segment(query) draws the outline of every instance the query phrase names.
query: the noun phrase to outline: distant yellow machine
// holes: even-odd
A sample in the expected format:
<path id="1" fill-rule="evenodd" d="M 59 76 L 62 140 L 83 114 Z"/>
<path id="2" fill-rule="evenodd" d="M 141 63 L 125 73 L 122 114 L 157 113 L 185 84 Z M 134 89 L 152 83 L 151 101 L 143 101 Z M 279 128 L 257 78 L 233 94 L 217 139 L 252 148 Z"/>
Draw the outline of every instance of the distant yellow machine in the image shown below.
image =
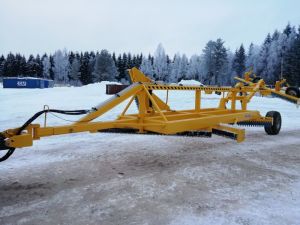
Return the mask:
<path id="1" fill-rule="evenodd" d="M 15 148 L 20 148 L 34 145 L 32 140 L 38 140 L 42 137 L 81 132 L 121 132 L 154 133 L 169 135 L 177 135 L 210 136 L 214 134 L 231 138 L 241 142 L 245 140 L 245 130 L 236 127 L 235 125 L 264 126 L 265 130 L 268 135 L 275 135 L 279 133 L 281 126 L 281 117 L 279 112 L 272 111 L 263 116 L 257 110 L 247 110 L 247 105 L 257 92 L 263 96 L 271 95 L 282 98 L 298 105 L 300 104 L 299 92 L 295 91 L 286 93 L 281 87 L 285 80 L 276 82 L 275 88 L 271 88 L 266 85 L 263 79 L 256 77 L 250 77 L 253 75 L 251 71 L 246 73 L 244 79 L 240 78 L 236 78 L 239 82 L 233 87 L 197 86 L 185 86 L 170 84 L 157 83 L 146 76 L 136 68 L 132 68 L 129 72 L 132 84 L 128 87 L 102 103 L 90 110 L 72 110 L 66 111 L 62 110 L 46 109 L 37 113 L 31 118 L 21 127 L 6 130 L 0 133 L 0 150 L 7 150 L 7 152 L 0 160 L 4 161 L 14 152 Z M 87 114 L 73 124 L 62 126 L 46 126 L 46 120 L 44 126 L 32 123 L 38 116 L 52 112 L 70 115 L 74 115 Z M 172 110 L 168 104 L 168 95 L 169 91 L 180 91 L 185 90 L 194 91 L 194 97 L 195 101 L 193 109 L 183 110 Z M 92 122 L 94 120 L 126 100 L 130 99 L 128 103 L 121 114 L 114 121 Z M 201 108 L 201 93 L 212 94 L 213 92 L 222 94 L 218 106 L 214 108 Z M 138 114 L 127 114 L 128 109 L 136 98 L 138 102 Z M 153 93 L 157 90 L 163 90 L 167 92 L 167 97 L 165 102 Z"/>

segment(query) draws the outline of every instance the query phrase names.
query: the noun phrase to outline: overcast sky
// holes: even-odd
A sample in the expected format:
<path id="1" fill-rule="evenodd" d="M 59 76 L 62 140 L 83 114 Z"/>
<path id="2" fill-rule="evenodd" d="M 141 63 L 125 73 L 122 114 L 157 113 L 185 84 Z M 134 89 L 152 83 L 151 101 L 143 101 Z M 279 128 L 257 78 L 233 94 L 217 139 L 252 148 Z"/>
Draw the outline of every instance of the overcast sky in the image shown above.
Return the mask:
<path id="1" fill-rule="evenodd" d="M 226 46 L 234 50 L 243 42 L 248 48 L 250 41 L 260 45 L 267 33 L 272 32 L 276 29 L 283 29 L 288 22 L 294 25 L 300 25 L 300 0 L 294 0 L 180 0 L 72 0 L 0 0 L 0 54 L 6 54 L 10 51 L 14 53 L 18 52 L 27 55 L 31 53 L 35 54 L 50 53 L 58 49 L 66 48 L 70 50 L 78 51 L 107 49 L 112 52 L 120 53 L 129 51 L 133 53 L 143 52 L 144 54 L 153 53 L 159 43 L 162 43 L 167 52 L 171 55 L 178 52 L 189 55 L 201 53 L 204 46 L 211 39 L 215 40 L 220 37 L 225 41 Z"/>

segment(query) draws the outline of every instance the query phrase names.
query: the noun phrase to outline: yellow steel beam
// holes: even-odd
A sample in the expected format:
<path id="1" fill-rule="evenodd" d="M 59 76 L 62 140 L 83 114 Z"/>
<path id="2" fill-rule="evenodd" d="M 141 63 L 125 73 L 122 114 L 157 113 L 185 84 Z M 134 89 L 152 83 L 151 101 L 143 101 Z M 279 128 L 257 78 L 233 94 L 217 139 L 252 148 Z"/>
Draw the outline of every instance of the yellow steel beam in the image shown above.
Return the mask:
<path id="1" fill-rule="evenodd" d="M 193 86 L 184 86 L 176 85 L 158 84 L 152 84 L 146 83 L 144 84 L 148 90 L 194 90 L 207 91 L 211 91 L 228 92 L 230 91 L 234 88 L 228 87 L 211 87 Z"/>
<path id="2" fill-rule="evenodd" d="M 232 134 L 234 135 L 237 142 L 239 143 L 244 141 L 245 139 L 245 129 L 241 129 L 227 126 L 221 125 L 216 125 L 218 126 L 214 126 L 213 129 L 214 129 L 227 132 Z"/>
<path id="3" fill-rule="evenodd" d="M 148 77 L 144 75 L 146 74 L 144 74 L 139 70 L 137 68 L 133 67 L 132 69 L 128 70 L 132 83 L 139 82 L 150 82 L 151 84 L 152 80 Z"/>
<path id="4" fill-rule="evenodd" d="M 94 108 L 96 109 L 90 113 L 82 118 L 74 124 L 82 123 L 83 122 L 87 122 L 91 121 L 107 112 L 108 111 L 113 108 L 117 105 L 121 103 L 130 97 L 137 94 L 139 91 L 143 90 L 143 85 L 136 83 L 135 83 L 130 86 L 104 102 Z"/>
<path id="5" fill-rule="evenodd" d="M 195 93 L 195 109 L 196 111 L 200 111 L 201 105 L 201 91 L 200 90 L 196 90 Z"/>
<path id="6" fill-rule="evenodd" d="M 10 138 L 5 141 L 7 146 L 15 148 L 28 147 L 33 145 L 33 139 L 32 135 L 28 134 L 23 134 L 21 135 L 16 135 Z"/>
<path id="7" fill-rule="evenodd" d="M 172 109 L 170 109 L 169 105 L 168 105 L 164 102 L 157 96 L 153 93 L 151 95 L 154 100 L 159 108 L 162 110 L 170 111 Z"/>
<path id="8" fill-rule="evenodd" d="M 134 95 L 130 100 L 124 109 L 120 116 L 120 117 L 125 115 L 125 114 L 132 103 L 136 97 L 136 95 Z"/>
<path id="9" fill-rule="evenodd" d="M 170 134 L 187 131 L 194 130 L 200 130 L 203 128 L 212 127 L 220 124 L 221 123 L 229 124 L 232 123 L 260 118 L 261 116 L 258 111 L 248 111 L 246 112 L 240 112 L 232 113 L 224 115 L 214 115 L 197 118 L 184 119 L 171 121 L 168 121 L 165 128 L 163 129 L 163 133 Z"/>
<path id="10" fill-rule="evenodd" d="M 163 119 L 164 121 L 168 121 L 167 120 L 165 116 L 159 107 L 156 103 L 156 102 L 145 87 L 144 86 L 144 91 L 145 91 L 148 97 L 151 101 L 155 108 L 159 113 Z"/>

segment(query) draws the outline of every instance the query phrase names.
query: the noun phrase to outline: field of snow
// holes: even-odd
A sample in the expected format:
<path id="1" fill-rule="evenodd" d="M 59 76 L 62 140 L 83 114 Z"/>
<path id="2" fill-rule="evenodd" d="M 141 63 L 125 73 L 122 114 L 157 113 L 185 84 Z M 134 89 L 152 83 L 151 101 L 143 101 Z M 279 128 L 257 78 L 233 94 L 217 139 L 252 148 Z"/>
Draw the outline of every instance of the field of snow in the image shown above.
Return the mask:
<path id="1" fill-rule="evenodd" d="M 282 114 L 283 124 L 281 133 L 277 136 L 267 136 L 262 128 L 246 128 L 246 141 L 240 144 L 220 137 L 206 138 L 148 135 L 90 133 L 72 134 L 46 138 L 36 141 L 32 147 L 17 150 L 10 159 L 0 164 L 0 224 L 169 224 L 174 225 L 193 224 L 230 224 L 255 225 L 268 224 L 272 225 L 299 224 L 300 218 L 300 137 L 300 110 L 293 105 L 280 99 L 255 97 L 250 104 L 250 109 L 260 110 L 264 116 L 267 111 L 276 110 Z M 0 113 L 0 131 L 21 125 L 36 112 L 42 110 L 44 105 L 57 109 L 71 110 L 76 109 L 89 109 L 110 97 L 105 94 L 105 82 L 79 87 L 58 87 L 50 89 L 0 89 L 1 108 Z M 170 92 L 169 99 L 171 107 L 175 109 L 193 108 L 193 92 Z M 79 117 L 59 115 L 60 118 L 48 114 L 48 125 L 68 124 Z M 215 95 L 205 95 L 202 103 L 204 107 L 217 106 L 219 96 Z M 102 120 L 114 119 L 126 105 L 126 102 L 103 116 Z M 165 92 L 155 92 L 164 99 Z M 134 105 L 128 112 L 136 112 Z M 36 121 L 43 124 L 43 118 Z"/>

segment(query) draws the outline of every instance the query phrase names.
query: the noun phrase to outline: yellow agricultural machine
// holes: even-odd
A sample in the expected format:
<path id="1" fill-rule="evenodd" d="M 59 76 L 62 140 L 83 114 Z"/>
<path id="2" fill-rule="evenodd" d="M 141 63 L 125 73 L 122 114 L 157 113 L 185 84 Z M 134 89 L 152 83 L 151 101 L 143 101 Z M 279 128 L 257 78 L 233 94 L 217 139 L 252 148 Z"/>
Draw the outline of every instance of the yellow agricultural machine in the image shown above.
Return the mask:
<path id="1" fill-rule="evenodd" d="M 257 110 L 248 110 L 246 105 L 250 102 L 254 95 L 258 93 L 263 96 L 271 95 L 282 98 L 298 105 L 300 104 L 299 92 L 291 93 L 284 91 L 281 86 L 285 81 L 280 81 L 276 82 L 275 88 L 271 88 L 266 85 L 263 79 L 253 78 L 251 72 L 245 73 L 244 79 L 240 78 L 236 78 L 239 82 L 233 87 L 195 86 L 191 86 L 157 83 L 146 76 L 136 68 L 132 68 L 129 72 L 132 84 L 97 106 L 89 110 L 73 110 L 69 111 L 50 109 L 46 109 L 37 113 L 20 127 L 6 130 L 0 133 L 0 150 L 7 150 L 6 154 L 0 159 L 0 161 L 4 161 L 13 153 L 15 149 L 34 145 L 33 141 L 48 136 L 82 132 L 120 132 L 153 133 L 168 135 L 177 135 L 206 136 L 210 137 L 213 134 L 224 136 L 234 139 L 238 142 L 242 142 L 245 138 L 245 130 L 238 128 L 234 125 L 263 126 L 268 135 L 274 135 L 278 134 L 281 128 L 281 116 L 279 112 L 272 111 L 263 116 Z M 43 126 L 31 123 L 38 117 L 51 112 L 72 115 L 86 115 L 73 124 L 61 126 Z M 172 110 L 168 104 L 168 95 L 169 91 L 193 91 L 195 101 L 193 109 L 185 110 Z M 105 121 L 95 122 L 94 120 L 126 100 L 129 99 L 128 103 L 121 114 L 114 121 Z M 214 108 L 203 108 L 201 105 L 201 97 L 202 93 L 208 94 L 217 93 L 221 93 L 219 104 Z M 127 111 L 130 106 L 136 99 L 138 103 L 138 114 L 128 114 Z M 162 90 L 167 92 L 166 99 L 162 101 L 154 92 L 157 90 Z"/>

